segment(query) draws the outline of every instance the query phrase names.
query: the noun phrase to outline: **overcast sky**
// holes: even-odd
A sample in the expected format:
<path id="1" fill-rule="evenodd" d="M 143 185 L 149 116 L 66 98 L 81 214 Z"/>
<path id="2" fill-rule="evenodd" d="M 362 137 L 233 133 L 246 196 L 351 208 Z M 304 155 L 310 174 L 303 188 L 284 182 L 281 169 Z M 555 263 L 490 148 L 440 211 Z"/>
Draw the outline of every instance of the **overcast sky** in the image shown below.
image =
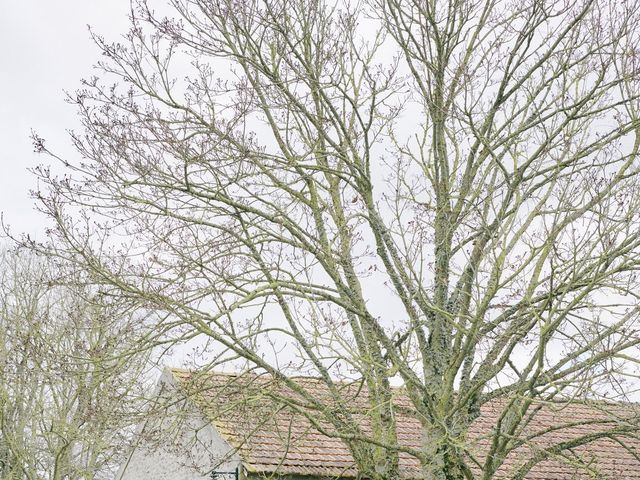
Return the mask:
<path id="1" fill-rule="evenodd" d="M 0 159 L 2 166 L 0 177 L 0 207 L 6 223 L 10 224 L 14 232 L 23 231 L 34 233 L 42 232 L 43 220 L 33 209 L 33 202 L 29 197 L 29 190 L 35 187 L 35 179 L 26 169 L 47 160 L 33 153 L 29 136 L 32 129 L 47 140 L 47 146 L 67 155 L 72 153 L 66 131 L 78 126 L 73 106 L 64 102 L 64 90 L 74 91 L 79 85 L 79 79 L 91 75 L 93 66 L 100 57 L 90 38 L 88 25 L 108 39 L 115 40 L 128 28 L 129 0 L 0 0 Z"/>

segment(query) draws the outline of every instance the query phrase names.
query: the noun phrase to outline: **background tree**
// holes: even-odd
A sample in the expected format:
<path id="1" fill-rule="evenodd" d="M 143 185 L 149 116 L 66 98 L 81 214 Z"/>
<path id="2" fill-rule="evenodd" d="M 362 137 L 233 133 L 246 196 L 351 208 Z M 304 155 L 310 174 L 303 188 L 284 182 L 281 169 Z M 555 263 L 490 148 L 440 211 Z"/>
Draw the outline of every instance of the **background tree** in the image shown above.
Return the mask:
<path id="1" fill-rule="evenodd" d="M 473 478 L 467 432 L 482 405 L 499 396 L 507 400 L 488 455 L 474 461 L 483 478 L 490 478 L 519 441 L 531 405 L 555 399 L 629 395 L 637 357 L 639 236 L 638 2 L 632 1 L 373 0 L 351 3 L 298 0 L 172 0 L 167 17 L 139 1 L 132 8 L 132 28 L 120 44 L 94 37 L 105 57 L 98 71 L 71 100 L 77 104 L 85 130 L 72 136 L 82 160 L 59 159 L 66 168 L 63 178 L 38 169 L 43 188 L 37 195 L 42 209 L 53 221 L 51 244 L 33 246 L 85 270 L 105 294 L 156 312 L 156 343 L 198 345 L 208 366 L 245 365 L 274 375 L 305 398 L 303 409 L 332 426 L 329 433 L 345 439 L 364 478 L 397 479 L 399 445 L 395 428 L 392 383 L 401 380 L 425 432 L 424 449 L 407 452 L 421 461 L 426 479 Z M 337 378 L 363 377 L 370 395 L 373 432 L 363 432 L 340 397 Z M 307 393 L 290 374 L 312 373 L 321 377 L 334 397 L 329 405 Z M 34 137 L 36 149 L 51 154 L 41 138 Z M 519 479 L 539 458 L 514 475 Z"/>
<path id="2" fill-rule="evenodd" d="M 60 281 L 55 269 L 44 260 L 29 255 L 3 251 L 0 261 L 0 400 L 0 480 L 111 479 L 129 444 L 131 428 L 141 418 L 135 413 L 145 405 L 142 393 L 148 366 L 145 353 L 132 354 L 128 340 L 136 337 L 139 326 L 132 315 L 124 315 L 113 306 L 97 301 L 90 288 L 72 282 L 70 277 L 65 278 L 66 286 L 53 286 L 52 281 Z"/>

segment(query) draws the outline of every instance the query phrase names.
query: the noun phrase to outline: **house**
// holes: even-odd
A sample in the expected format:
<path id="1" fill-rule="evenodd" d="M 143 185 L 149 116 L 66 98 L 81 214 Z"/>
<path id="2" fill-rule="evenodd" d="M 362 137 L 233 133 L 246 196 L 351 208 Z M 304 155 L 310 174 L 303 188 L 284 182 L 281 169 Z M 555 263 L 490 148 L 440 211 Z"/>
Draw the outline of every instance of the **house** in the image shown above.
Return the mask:
<path id="1" fill-rule="evenodd" d="M 117 480 L 189 480 L 216 478 L 220 480 L 270 478 L 289 480 L 351 479 L 357 477 L 352 458 L 342 440 L 321 434 L 298 410 L 274 403 L 272 392 L 281 393 L 285 388 L 269 377 L 252 374 L 234 375 L 167 369 L 159 380 L 158 407 L 150 412 L 149 418 L 139 430 L 136 445 L 118 473 Z M 583 445 L 559 451 L 535 465 L 524 478 L 528 480 L 608 479 L 625 480 L 640 480 L 640 439 L 638 429 L 640 406 L 633 404 L 593 402 L 587 403 L 550 402 L 537 407 L 526 428 L 527 441 L 513 451 L 493 478 L 508 479 L 524 462 L 551 447 L 577 438 L 588 437 L 591 441 Z M 503 400 L 494 400 L 484 405 L 469 434 L 469 444 L 477 459 L 485 456 L 504 405 Z M 401 390 L 397 388 L 396 413 L 399 443 L 419 449 L 422 441 L 420 426 Z M 359 382 L 340 385 L 348 403 L 356 413 L 367 408 L 366 391 Z M 409 479 L 420 478 L 420 465 L 414 457 L 400 453 L 402 475 Z M 327 394 L 326 386 L 316 378 L 300 377 L 297 382 L 319 399 Z M 601 431 L 620 426 L 630 426 L 620 436 L 600 436 Z M 363 429 L 366 430 L 366 416 L 362 415 Z"/>

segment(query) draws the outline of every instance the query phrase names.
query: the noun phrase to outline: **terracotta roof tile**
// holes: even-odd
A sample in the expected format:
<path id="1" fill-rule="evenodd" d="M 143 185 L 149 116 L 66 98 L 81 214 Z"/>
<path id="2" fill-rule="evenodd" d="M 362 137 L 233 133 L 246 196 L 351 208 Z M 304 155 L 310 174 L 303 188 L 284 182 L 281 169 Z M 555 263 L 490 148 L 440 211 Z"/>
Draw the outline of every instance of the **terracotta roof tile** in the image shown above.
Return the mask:
<path id="1" fill-rule="evenodd" d="M 200 408 L 230 444 L 237 448 L 248 470 L 260 473 L 275 473 L 329 477 L 355 477 L 356 471 L 349 450 L 341 440 L 321 434 L 304 415 L 287 407 L 278 407 L 269 394 L 273 392 L 301 402 L 301 397 L 265 378 L 252 375 L 199 374 L 175 369 L 173 375 L 187 392 L 199 392 L 192 396 Z M 543 432 L 554 426 L 564 426 L 533 439 L 510 454 L 493 479 L 509 478 L 509 474 L 543 448 L 587 434 L 594 434 L 621 422 L 634 426 L 638 424 L 639 406 L 634 404 L 574 403 L 558 403 L 543 405 L 526 428 L 526 435 Z M 571 480 L 591 478 L 603 478 L 621 480 L 640 480 L 640 439 L 626 435 L 620 442 L 609 438 L 601 438 L 537 464 L 525 478 L 529 480 Z M 469 445 L 475 457 L 482 459 L 486 456 L 493 429 L 505 404 L 503 399 L 482 406 L 480 417 L 474 422 L 469 433 Z M 420 422 L 411 412 L 409 400 L 397 388 L 397 423 L 399 444 L 419 450 L 422 442 Z M 344 399 L 365 432 L 371 428 L 363 412 L 368 407 L 366 392 L 354 384 L 342 384 Z M 420 478 L 420 465 L 416 458 L 406 453 L 400 453 L 400 464 L 403 477 Z M 317 398 L 328 398 L 327 386 L 315 379 L 302 377 L 298 383 Z M 589 472 L 577 465 L 589 464 Z M 331 430 L 325 422 L 319 423 Z"/>

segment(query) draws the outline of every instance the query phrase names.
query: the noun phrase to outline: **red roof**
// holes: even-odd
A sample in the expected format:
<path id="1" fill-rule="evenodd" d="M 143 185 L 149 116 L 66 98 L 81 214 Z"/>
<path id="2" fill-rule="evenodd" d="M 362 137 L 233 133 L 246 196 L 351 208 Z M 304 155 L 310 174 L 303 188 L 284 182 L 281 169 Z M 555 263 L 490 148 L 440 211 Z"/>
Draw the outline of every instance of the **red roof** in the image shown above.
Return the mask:
<path id="1" fill-rule="evenodd" d="M 275 401 L 272 394 L 301 399 L 268 377 L 249 374 L 233 375 L 211 373 L 203 374 L 173 369 L 174 377 L 226 440 L 237 449 L 249 472 L 316 476 L 321 477 L 356 477 L 356 470 L 348 448 L 340 439 L 320 433 L 303 414 Z M 614 428 L 625 431 L 612 438 L 598 438 L 584 445 L 558 453 L 534 466 L 525 478 L 531 480 L 567 480 L 601 478 L 625 480 L 640 480 L 640 442 L 638 438 L 640 406 L 633 404 L 593 402 L 554 402 L 541 405 L 524 432 L 531 440 L 511 452 L 493 479 L 509 478 L 511 473 L 534 455 L 563 442 L 587 435 L 595 437 Z M 472 424 L 467 445 L 474 457 L 482 462 L 486 456 L 497 421 L 506 404 L 505 400 L 496 400 L 482 406 L 480 417 Z M 420 423 L 400 387 L 395 401 L 398 442 L 405 447 L 420 449 L 422 438 Z M 370 429 L 367 416 L 363 412 L 368 408 L 366 391 L 360 388 L 360 383 L 344 383 L 339 386 L 364 432 Z M 401 475 L 409 479 L 420 478 L 420 464 L 414 456 L 400 452 Z M 321 381 L 311 378 L 298 378 L 297 383 L 317 398 L 328 398 L 327 388 Z M 330 430 L 330 425 L 320 422 Z M 471 469 L 479 473 L 476 466 Z"/>

